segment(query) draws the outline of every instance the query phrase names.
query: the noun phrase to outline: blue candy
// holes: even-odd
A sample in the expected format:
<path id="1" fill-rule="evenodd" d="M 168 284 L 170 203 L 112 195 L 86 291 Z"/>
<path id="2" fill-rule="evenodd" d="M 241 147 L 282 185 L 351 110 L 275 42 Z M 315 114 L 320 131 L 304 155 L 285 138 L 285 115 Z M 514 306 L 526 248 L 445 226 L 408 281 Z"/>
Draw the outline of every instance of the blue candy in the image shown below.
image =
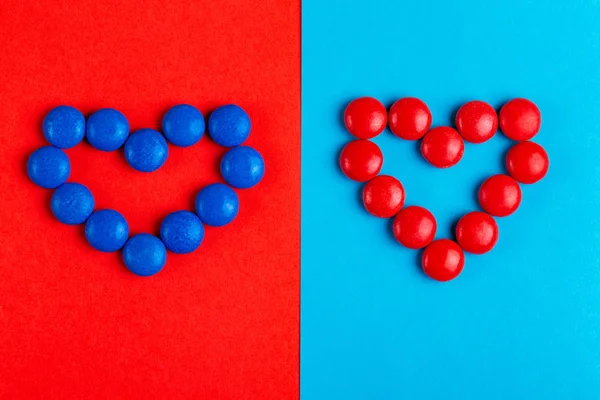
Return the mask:
<path id="1" fill-rule="evenodd" d="M 167 255 L 165 246 L 161 240 L 152 235 L 143 233 L 134 236 L 127 241 L 123 250 L 123 259 L 128 269 L 133 273 L 140 276 L 150 276 L 160 272 L 166 263 L 166 259 Z"/>
<path id="2" fill-rule="evenodd" d="M 101 109 L 92 114 L 87 120 L 86 137 L 91 146 L 102 151 L 113 151 L 118 149 L 124 144 L 128 137 L 130 128 L 127 118 L 120 112 L 114 109 L 107 108 Z"/>
<path id="3" fill-rule="evenodd" d="M 175 106 L 168 110 L 163 119 L 162 124 L 163 133 L 170 142 L 178 146 L 186 147 L 197 143 L 203 135 L 205 130 L 205 123 L 204 118 L 201 112 L 193 106 L 185 104 Z"/>
<path id="4" fill-rule="evenodd" d="M 264 160 L 258 151 L 250 147 L 244 146 L 240 146 L 229 150 L 222 158 L 220 166 L 221 174 L 224 180 L 233 187 L 245 189 L 253 186 L 259 183 L 263 177 L 264 173 Z"/>
<path id="5" fill-rule="evenodd" d="M 48 189 L 55 188 L 66 182 L 70 174 L 70 162 L 68 156 L 61 150 L 55 147 L 50 146 L 46 146 L 38 149 L 33 152 L 28 159 L 27 170 L 29 176 L 32 181 L 39 186 Z"/>
<path id="6" fill-rule="evenodd" d="M 211 226 L 223 226 L 231 222 L 237 216 L 239 208 L 239 201 L 236 192 L 225 184 L 216 183 L 204 187 L 198 194 L 195 201 L 196 211 L 202 222 Z"/>
<path id="7" fill-rule="evenodd" d="M 163 221 L 160 228 L 160 236 L 166 247 L 171 251 L 175 253 L 182 254 L 189 253 L 197 249 L 200 245 L 204 236 L 204 228 L 200 219 L 194 213 L 187 211 L 178 211 L 168 215 Z"/>
<path id="8" fill-rule="evenodd" d="M 129 230 L 127 222 L 121 214 L 114 210 L 108 209 L 95 211 L 87 220 L 85 227 L 85 236 L 91 246 L 100 251 L 105 252 L 112 252 L 118 250 L 124 246 L 128 238 Z"/>
<path id="9" fill-rule="evenodd" d="M 163 135 L 156 131 L 151 129 L 142 129 L 133 133 L 126 142 L 124 149 L 127 162 L 135 169 L 142 172 L 153 172 L 162 166 L 166 160 L 168 155 L 168 145 Z"/>
<path id="10" fill-rule="evenodd" d="M 61 222 L 66 224 L 73 225 L 80 224 L 86 221 L 93 211 L 94 207 L 94 198 L 90 190 L 85 186 L 78 183 L 65 183 L 57 188 L 54 192 L 51 199 L 51 209 L 56 218 Z"/>
<path id="11" fill-rule="evenodd" d="M 251 128 L 251 122 L 247 113 L 239 106 L 231 104 L 220 107 L 211 113 L 208 120 L 208 130 L 211 137 L 216 143 L 222 146 L 231 147 L 240 145 L 248 138 Z"/>
<path id="12" fill-rule="evenodd" d="M 78 144 L 83 138 L 85 134 L 85 118 L 80 111 L 70 106 L 58 106 L 50 111 L 44 118 L 42 127 L 45 138 L 54 146 L 65 149 L 70 148 Z"/>

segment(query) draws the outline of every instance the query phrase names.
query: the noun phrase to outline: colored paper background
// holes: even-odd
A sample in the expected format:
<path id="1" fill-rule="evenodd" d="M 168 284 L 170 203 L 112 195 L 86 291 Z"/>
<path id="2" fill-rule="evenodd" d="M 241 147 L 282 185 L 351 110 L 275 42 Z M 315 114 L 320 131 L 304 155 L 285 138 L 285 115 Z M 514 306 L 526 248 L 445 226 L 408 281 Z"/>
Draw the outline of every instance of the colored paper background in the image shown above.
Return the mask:
<path id="1" fill-rule="evenodd" d="M 258 2 L 216 1 L 32 1 L 3 0 L 0 5 L 0 139 L 0 186 L 3 194 L 0 217 L 0 399 L 284 399 L 298 397 L 300 133 L 300 2 L 272 0 Z M 176 103 L 191 103 L 207 114 L 217 106 L 232 102 L 242 105 L 250 114 L 254 128 L 247 143 L 261 151 L 266 161 L 266 176 L 257 188 L 239 191 L 241 213 L 229 227 L 207 229 L 202 247 L 192 255 L 168 255 L 167 265 L 159 275 L 145 279 L 130 274 L 122 264 L 119 253 L 103 254 L 93 250 L 84 240 L 82 228 L 58 224 L 48 207 L 50 192 L 31 184 L 25 173 L 26 157 L 44 142 L 40 124 L 47 110 L 61 103 L 71 104 L 87 114 L 102 107 L 116 107 L 128 117 L 133 129 L 144 127 L 158 128 L 164 111 Z M 206 136 L 192 148 L 169 147 L 169 159 L 159 171 L 145 175 L 127 167 L 122 152 L 100 153 L 85 143 L 67 151 L 72 163 L 71 180 L 88 185 L 96 197 L 97 208 L 115 208 L 128 219 L 132 233 L 156 232 L 161 219 L 171 211 L 192 209 L 194 196 L 203 185 L 219 180 L 218 159 L 225 152 Z"/>
<path id="2" fill-rule="evenodd" d="M 303 1 L 302 86 L 301 398 L 306 400 L 333 399 L 600 399 L 600 245 L 600 179 L 600 2 L 592 0 L 422 1 Z M 432 109 L 434 125 L 450 124 L 456 109 L 467 100 L 482 99 L 498 107 L 512 97 L 527 97 L 539 104 L 544 122 L 536 140 L 547 149 L 552 163 L 547 177 L 537 185 L 524 186 L 522 206 L 514 215 L 498 220 L 501 235 L 495 250 L 484 256 L 467 256 L 463 274 L 453 282 L 442 284 L 430 280 L 419 270 L 420 253 L 402 248 L 393 238 L 389 221 L 369 216 L 359 200 L 361 185 L 344 178 L 338 166 L 339 151 L 351 138 L 342 125 L 342 111 L 351 99 L 365 95 L 376 96 L 388 106 L 400 96 L 418 96 Z M 404 183 L 408 203 L 429 207 L 439 222 L 438 237 L 450 237 L 452 224 L 464 213 L 476 209 L 475 191 L 486 176 L 503 171 L 503 156 L 511 143 L 500 134 L 484 145 L 467 145 L 463 160 L 450 170 L 437 170 L 422 160 L 416 143 L 404 142 L 386 131 L 374 141 L 384 150 L 383 173 L 394 175 Z"/>

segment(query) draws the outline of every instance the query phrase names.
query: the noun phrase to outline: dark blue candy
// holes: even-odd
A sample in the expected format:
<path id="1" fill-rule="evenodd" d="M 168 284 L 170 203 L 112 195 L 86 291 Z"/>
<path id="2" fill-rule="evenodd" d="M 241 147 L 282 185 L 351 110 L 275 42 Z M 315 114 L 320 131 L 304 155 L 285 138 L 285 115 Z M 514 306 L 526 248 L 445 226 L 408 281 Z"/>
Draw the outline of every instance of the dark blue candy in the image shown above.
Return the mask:
<path id="1" fill-rule="evenodd" d="M 27 167 L 28 174 L 31 180 L 36 184 L 41 187 L 50 189 L 58 187 L 66 181 L 70 174 L 70 164 L 68 156 L 61 150 L 55 147 L 49 146 L 45 146 L 34 151 L 29 157 Z"/>
<path id="2" fill-rule="evenodd" d="M 133 133 L 127 140 L 124 147 L 126 160 L 134 169 L 143 172 L 151 172 L 156 170 L 162 166 L 166 160 L 168 155 L 168 148 L 167 143 L 163 135 L 156 131 L 151 129 L 142 129 Z"/>
<path id="3" fill-rule="evenodd" d="M 78 144 L 83 138 L 85 134 L 85 118 L 80 111 L 70 106 L 58 106 L 50 111 L 44 118 L 42 127 L 45 138 L 54 146 L 65 149 L 70 148 Z"/>
<path id="4" fill-rule="evenodd" d="M 251 122 L 247 113 L 239 106 L 231 104 L 220 107 L 211 113 L 208 122 L 208 130 L 211 137 L 215 142 L 222 146 L 230 147 L 240 145 L 246 140 L 250 133 L 251 127 Z"/>
<path id="5" fill-rule="evenodd" d="M 205 123 L 204 118 L 201 112 L 193 106 L 185 104 L 175 106 L 168 110 L 163 119 L 162 124 L 163 133 L 170 142 L 178 146 L 186 147 L 197 143 L 203 135 L 205 130 Z"/>
<path id="6" fill-rule="evenodd" d="M 56 218 L 61 222 L 66 224 L 73 225 L 80 224 L 86 221 L 93 211 L 94 207 L 94 198 L 90 190 L 85 186 L 78 183 L 65 183 L 57 188 L 54 192 L 51 199 L 51 209 Z"/>
<path id="7" fill-rule="evenodd" d="M 166 263 L 166 259 L 167 255 L 165 246 L 161 240 L 152 235 L 143 233 L 134 236 L 127 241 L 123 250 L 123 259 L 128 269 L 133 273 L 140 276 L 150 276 L 160 272 Z"/>
<path id="8" fill-rule="evenodd" d="M 220 166 L 221 174 L 224 180 L 233 187 L 240 188 L 249 188 L 260 182 L 264 174 L 264 161 L 260 153 L 251 147 L 243 146 L 239 146 L 228 151 L 222 158 Z"/>
<path id="9" fill-rule="evenodd" d="M 128 137 L 130 128 L 127 118 L 120 112 L 114 109 L 107 108 L 101 109 L 92 114 L 87 120 L 86 137 L 89 143 L 95 148 L 104 151 L 113 151 L 118 149 L 124 144 Z"/>
<path id="10" fill-rule="evenodd" d="M 178 211 L 168 215 L 163 221 L 160 228 L 160 236 L 167 249 L 175 253 L 182 254 L 189 253 L 197 249 L 200 245 L 204 236 L 204 228 L 200 219 L 194 213 L 187 211 Z"/>
<path id="11" fill-rule="evenodd" d="M 212 226 L 223 226 L 231 222 L 237 216 L 239 208 L 239 201 L 236 192 L 225 184 L 216 183 L 204 187 L 197 195 L 195 204 L 196 208 L 196 212 L 202 221 L 206 224 Z"/>
<path id="12" fill-rule="evenodd" d="M 112 252 L 118 250 L 124 246 L 128 238 L 129 230 L 127 222 L 121 214 L 114 210 L 108 209 L 95 211 L 87 220 L 85 227 L 85 236 L 91 246 L 100 251 L 107 252 Z"/>

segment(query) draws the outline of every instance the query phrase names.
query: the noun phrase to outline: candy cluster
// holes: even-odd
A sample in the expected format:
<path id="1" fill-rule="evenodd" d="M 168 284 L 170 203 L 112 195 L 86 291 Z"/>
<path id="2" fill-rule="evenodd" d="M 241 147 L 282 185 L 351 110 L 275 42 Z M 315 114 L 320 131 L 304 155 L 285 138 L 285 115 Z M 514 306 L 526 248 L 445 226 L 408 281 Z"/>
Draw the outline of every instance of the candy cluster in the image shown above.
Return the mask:
<path id="1" fill-rule="evenodd" d="M 432 119 L 431 112 L 425 103 L 419 99 L 410 97 L 400 99 L 393 104 L 388 112 L 381 102 L 371 97 L 364 97 L 353 100 L 347 107 L 344 114 L 344 123 L 349 132 L 359 139 L 348 143 L 341 152 L 340 166 L 346 176 L 358 182 L 367 182 L 363 189 L 363 202 L 367 211 L 376 217 L 385 218 L 394 217 L 393 232 L 398 242 L 410 249 L 425 248 L 422 258 L 423 271 L 430 277 L 439 281 L 447 281 L 455 278 L 462 272 L 464 265 L 464 251 L 476 254 L 486 253 L 494 247 L 498 239 L 498 227 L 493 217 L 504 217 L 514 213 L 520 204 L 522 195 L 519 184 L 532 184 L 542 179 L 548 171 L 549 161 L 546 151 L 538 144 L 530 141 L 540 130 L 542 116 L 537 106 L 527 99 L 517 98 L 505 103 L 498 115 L 492 106 L 482 101 L 471 101 L 464 104 L 456 114 L 456 128 L 447 126 L 431 127 Z M 508 173 L 491 176 L 480 187 L 478 197 L 480 206 L 485 212 L 477 211 L 468 213 L 459 220 L 456 229 L 456 241 L 445 239 L 434 240 L 437 228 L 436 220 L 430 211 L 420 206 L 404 206 L 406 195 L 401 182 L 392 176 L 379 175 L 383 162 L 383 154 L 377 145 L 369 140 L 381 134 L 388 124 L 391 131 L 402 140 L 421 140 L 420 150 L 424 158 L 432 165 L 439 168 L 448 168 L 458 163 L 464 154 L 464 141 L 477 144 L 489 140 L 499 129 L 509 138 L 517 142 L 506 154 L 506 166 Z"/>
<path id="2" fill-rule="evenodd" d="M 71 148 L 81 142 L 85 137 L 91 146 L 102 151 L 115 151 L 123 147 L 126 160 L 131 167 L 140 172 L 157 171 L 168 158 L 168 142 L 177 146 L 186 147 L 194 145 L 203 137 L 206 126 L 203 114 L 192 105 L 180 104 L 169 109 L 162 121 L 162 133 L 151 129 L 143 129 L 130 133 L 128 120 L 120 111 L 108 108 L 98 110 L 86 119 L 80 111 L 70 106 L 60 106 L 53 109 L 45 116 L 43 123 L 43 133 L 50 145 L 39 148 L 29 156 L 27 168 L 29 177 L 38 186 L 49 189 L 55 189 L 51 199 L 51 210 L 60 222 L 71 225 L 85 224 L 85 236 L 91 246 L 102 252 L 112 252 L 123 248 L 123 259 L 128 269 L 135 274 L 142 276 L 154 275 L 166 265 L 167 250 L 180 254 L 192 252 L 200 246 L 204 237 L 204 224 L 211 226 L 223 226 L 231 222 L 238 215 L 239 201 L 234 188 L 243 189 L 252 187 L 260 182 L 264 174 L 264 161 L 260 153 L 251 147 L 241 146 L 250 134 L 251 122 L 247 113 L 238 105 L 225 105 L 214 110 L 208 119 L 208 131 L 213 141 L 222 146 L 231 147 L 223 157 L 220 164 L 221 175 L 227 184 L 216 183 L 206 186 L 198 193 L 195 203 L 195 213 L 185 210 L 173 212 L 162 221 L 159 237 L 144 233 L 129 237 L 129 227 L 125 218 L 117 211 L 110 209 L 94 210 L 95 202 L 91 191 L 82 184 L 73 182 L 66 183 L 70 174 L 70 161 L 63 149 Z"/>

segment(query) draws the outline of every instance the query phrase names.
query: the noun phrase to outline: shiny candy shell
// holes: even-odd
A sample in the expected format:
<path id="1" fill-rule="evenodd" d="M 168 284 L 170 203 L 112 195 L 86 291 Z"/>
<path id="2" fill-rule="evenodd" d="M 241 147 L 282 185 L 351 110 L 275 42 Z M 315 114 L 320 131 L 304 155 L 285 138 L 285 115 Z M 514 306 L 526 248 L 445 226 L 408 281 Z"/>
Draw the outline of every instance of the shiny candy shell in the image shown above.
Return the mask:
<path id="1" fill-rule="evenodd" d="M 385 128 L 387 124 L 387 112 L 385 107 L 381 102 L 374 98 L 370 97 L 362 97 L 356 99 L 349 103 L 344 113 L 344 122 L 347 129 L 351 134 L 360 139 L 370 139 L 380 134 Z"/>
<path id="2" fill-rule="evenodd" d="M 513 140 L 520 141 L 530 140 L 539 132 L 541 124 L 541 114 L 539 109 L 532 101 L 522 98 L 517 98 L 509 101 L 501 108 L 499 115 L 499 123 L 501 131 L 509 138 Z"/>
<path id="3" fill-rule="evenodd" d="M 424 247 L 431 243 L 435 235 L 437 227 L 436 221 L 432 213 L 428 210 L 419 206 L 409 206 L 402 209 L 396 216 L 393 223 L 393 233 L 398 242 L 410 249 L 419 249 Z"/>
<path id="4" fill-rule="evenodd" d="M 462 272 L 464 265 L 464 255 L 463 251 L 458 244 L 451 240 L 447 239 L 440 239 L 433 242 L 426 247 L 422 256 L 422 268 L 426 275 L 435 280 L 444 282 L 449 281 L 455 278 Z"/>
<path id="5" fill-rule="evenodd" d="M 432 120 L 432 116 L 430 111 L 426 104 L 421 100 L 413 97 L 407 97 L 398 100 L 390 107 L 388 120 L 391 131 L 397 136 L 406 140 L 417 140 L 424 136 L 431 127 Z"/>
<path id="6" fill-rule="evenodd" d="M 363 189 L 363 202 L 366 209 L 369 213 L 377 217 L 384 218 L 390 218 L 399 212 L 404 205 L 405 197 L 404 189 L 401 183 L 394 177 L 385 175 L 381 175 L 375 177 L 367 183 Z"/>
<path id="7" fill-rule="evenodd" d="M 537 182 L 543 178 L 547 173 L 549 168 L 549 159 L 547 154 L 543 147 L 533 142 L 525 141 L 515 144 L 508 152 L 506 158 L 506 166 L 509 173 L 514 179 L 521 183 L 528 184 L 532 184 Z"/>
<path id="8" fill-rule="evenodd" d="M 510 215 L 516 211 L 520 204 L 522 196 L 521 190 L 519 184 L 514 179 L 507 175 L 499 174 L 490 177 L 484 181 L 480 188 L 478 196 L 480 205 L 484 211 L 494 216 L 503 217 Z"/>
<path id="9" fill-rule="evenodd" d="M 456 227 L 456 235 L 457 241 L 464 251 L 475 254 L 483 254 L 490 251 L 495 245 L 498 239 L 498 227 L 493 217 L 486 213 L 478 211 L 465 214 L 459 221 Z"/>
<path id="10" fill-rule="evenodd" d="M 498 117 L 493 107 L 487 103 L 477 100 L 464 103 L 457 112 L 455 120 L 458 131 L 465 141 L 473 143 L 482 143 L 490 139 L 496 132 L 498 128 Z"/>
<path id="11" fill-rule="evenodd" d="M 360 182 L 364 182 L 369 180 L 376 176 L 381 170 L 383 162 L 383 155 L 379 147 L 374 143 L 368 140 L 355 140 L 348 143 L 341 152 L 340 159 L 340 166 L 344 174 L 351 179 Z"/>
<path id="12" fill-rule="evenodd" d="M 431 129 L 425 136 L 421 144 L 421 152 L 423 156 L 429 163 L 438 168 L 447 168 L 455 165 L 460 161 L 464 153 L 464 143 L 462 138 L 457 131 L 449 127 L 441 126 Z"/>

